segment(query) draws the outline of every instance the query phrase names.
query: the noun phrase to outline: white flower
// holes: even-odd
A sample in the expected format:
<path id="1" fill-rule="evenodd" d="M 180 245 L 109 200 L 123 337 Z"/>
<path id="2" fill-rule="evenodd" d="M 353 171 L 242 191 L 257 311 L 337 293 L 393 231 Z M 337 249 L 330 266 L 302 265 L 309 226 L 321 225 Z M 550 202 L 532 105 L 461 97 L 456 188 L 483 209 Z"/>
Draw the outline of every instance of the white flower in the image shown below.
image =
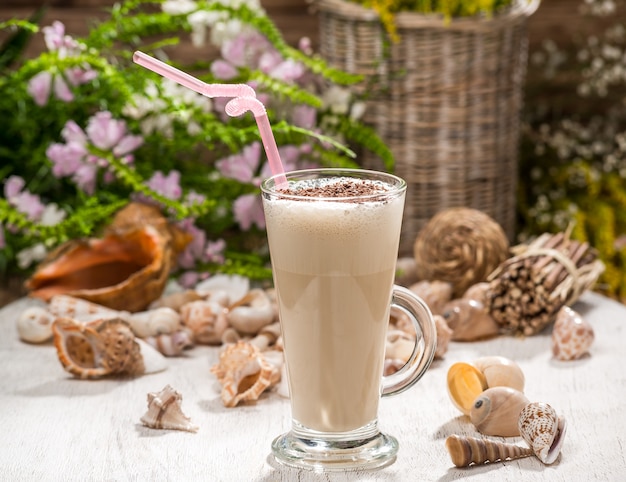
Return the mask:
<path id="1" fill-rule="evenodd" d="M 192 0 L 166 0 L 162 5 L 162 11 L 171 15 L 179 15 L 189 13 L 197 9 L 197 3 Z"/>
<path id="2" fill-rule="evenodd" d="M 59 224 L 60 222 L 64 220 L 66 216 L 66 212 L 59 208 L 57 204 L 53 203 L 49 203 L 45 208 L 42 214 L 40 221 L 41 224 L 47 226 L 51 226 Z"/>
<path id="3" fill-rule="evenodd" d="M 18 265 L 21 269 L 25 269 L 35 262 L 38 262 L 44 259 L 47 253 L 45 246 L 41 243 L 38 243 L 28 248 L 26 248 L 17 253 L 17 257 Z"/>
<path id="4" fill-rule="evenodd" d="M 347 114 L 349 110 L 349 104 L 351 95 L 348 89 L 333 85 L 323 93 L 322 99 L 324 108 L 330 108 L 330 111 L 336 114 Z"/>

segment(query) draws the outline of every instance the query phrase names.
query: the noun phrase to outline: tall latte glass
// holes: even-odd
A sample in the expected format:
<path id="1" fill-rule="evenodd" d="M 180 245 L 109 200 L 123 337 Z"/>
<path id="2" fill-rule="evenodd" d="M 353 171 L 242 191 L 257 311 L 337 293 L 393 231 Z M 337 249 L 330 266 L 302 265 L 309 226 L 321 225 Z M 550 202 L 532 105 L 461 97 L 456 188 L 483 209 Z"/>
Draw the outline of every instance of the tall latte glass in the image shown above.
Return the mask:
<path id="1" fill-rule="evenodd" d="M 292 429 L 272 442 L 273 456 L 281 463 L 298 467 L 326 470 L 379 467 L 393 463 L 399 444 L 395 438 L 379 431 L 377 423 L 378 404 L 381 396 L 400 392 L 414 384 L 427 369 L 433 358 L 436 341 L 434 322 L 428 308 L 417 296 L 393 284 L 397 257 L 406 186 L 403 179 L 384 173 L 361 170 L 316 169 L 287 173 L 287 184 L 277 184 L 277 177 L 266 180 L 261 186 L 274 279 L 277 294 L 291 401 Z M 383 377 L 385 343 L 391 305 L 401 310 L 412 320 L 417 332 L 416 348 L 406 365 L 392 376 Z"/>

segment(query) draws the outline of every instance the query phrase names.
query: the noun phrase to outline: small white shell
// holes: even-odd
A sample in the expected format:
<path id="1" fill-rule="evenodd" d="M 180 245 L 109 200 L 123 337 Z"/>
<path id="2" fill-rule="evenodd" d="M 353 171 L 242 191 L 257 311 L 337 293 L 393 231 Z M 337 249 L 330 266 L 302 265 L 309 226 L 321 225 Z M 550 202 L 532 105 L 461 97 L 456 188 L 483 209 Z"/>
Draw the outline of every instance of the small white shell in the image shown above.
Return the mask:
<path id="1" fill-rule="evenodd" d="M 169 357 L 172 356 L 178 356 L 182 354 L 184 350 L 193 346 L 192 335 L 189 329 L 182 329 L 174 332 L 161 334 L 145 338 L 144 341 L 164 355 Z"/>
<path id="2" fill-rule="evenodd" d="M 246 277 L 238 275 L 215 275 L 201 282 L 195 286 L 195 290 L 201 297 L 208 297 L 217 292 L 227 293 L 229 304 L 233 304 L 242 298 L 250 290 L 250 280 Z"/>
<path id="3" fill-rule="evenodd" d="M 50 312 L 43 308 L 34 306 L 25 309 L 20 315 L 17 321 L 17 328 L 18 334 L 21 340 L 31 343 L 43 343 L 51 339 L 53 335 L 52 328 L 52 324 L 55 318 Z"/>
<path id="4" fill-rule="evenodd" d="M 163 307 L 131 314 L 128 321 L 135 334 L 142 338 L 172 333 L 180 329 L 181 325 L 181 316 L 171 308 L 167 307 Z"/>
<path id="5" fill-rule="evenodd" d="M 151 392 L 147 394 L 148 406 L 148 411 L 141 417 L 141 421 L 145 426 L 156 429 L 170 429 L 197 432 L 199 427 L 191 423 L 191 419 L 184 414 L 181 407 L 182 399 L 182 395 L 177 391 L 173 389 L 170 385 L 166 385 L 160 392 Z"/>
<path id="6" fill-rule="evenodd" d="M 595 335 L 592 327 L 579 313 L 564 305 L 557 314 L 552 333 L 551 339 L 553 355 L 559 360 L 565 361 L 576 360 L 587 354 L 594 341 Z"/>
<path id="7" fill-rule="evenodd" d="M 526 405 L 521 411 L 519 416 L 518 425 L 520 434 L 532 449 L 536 456 L 545 464 L 551 464 L 555 461 L 559 454 L 563 443 L 566 430 L 566 423 L 564 417 L 559 417 L 553 407 L 546 403 L 534 402 Z"/>
<path id="8" fill-rule="evenodd" d="M 230 325 L 242 334 L 251 335 L 257 334 L 261 329 L 274 321 L 274 309 L 270 298 L 262 289 L 251 289 L 245 296 L 229 307 L 227 318 Z"/>

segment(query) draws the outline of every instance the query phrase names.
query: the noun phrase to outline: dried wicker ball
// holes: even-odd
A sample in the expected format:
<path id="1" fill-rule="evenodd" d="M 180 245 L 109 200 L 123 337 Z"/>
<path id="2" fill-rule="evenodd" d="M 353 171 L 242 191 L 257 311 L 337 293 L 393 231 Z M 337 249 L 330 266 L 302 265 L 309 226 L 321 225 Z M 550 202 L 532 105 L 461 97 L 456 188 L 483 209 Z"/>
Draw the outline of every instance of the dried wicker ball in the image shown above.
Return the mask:
<path id="1" fill-rule="evenodd" d="M 414 253 L 418 278 L 424 280 L 438 280 L 450 282 L 453 286 L 453 297 L 459 297 L 471 286 L 486 279 L 491 272 L 502 262 L 509 257 L 509 242 L 501 226 L 486 214 L 474 208 L 448 208 L 436 214 L 419 232 L 414 245 Z"/>

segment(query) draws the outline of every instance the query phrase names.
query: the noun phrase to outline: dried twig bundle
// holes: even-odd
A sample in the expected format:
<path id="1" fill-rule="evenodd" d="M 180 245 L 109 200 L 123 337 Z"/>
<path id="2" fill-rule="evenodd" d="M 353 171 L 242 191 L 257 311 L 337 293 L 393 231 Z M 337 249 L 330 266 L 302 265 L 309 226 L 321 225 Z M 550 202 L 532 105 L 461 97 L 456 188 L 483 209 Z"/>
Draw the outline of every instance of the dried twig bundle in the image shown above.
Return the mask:
<path id="1" fill-rule="evenodd" d="M 509 242 L 501 226 L 488 215 L 476 209 L 460 207 L 446 209 L 435 215 L 420 231 L 414 244 L 414 254 L 416 262 L 416 274 L 420 280 L 439 280 L 451 283 L 453 287 L 453 295 L 458 298 L 471 286 L 486 279 L 489 274 L 503 261 L 509 257 Z"/>
<path id="2" fill-rule="evenodd" d="M 514 256 L 503 262 L 489 277 L 489 288 L 487 294 L 486 306 L 492 316 L 502 327 L 504 332 L 527 335 L 532 335 L 537 333 L 554 320 L 556 314 L 562 306 L 572 304 L 588 289 L 593 285 L 604 270 L 604 266 L 588 243 L 569 239 L 569 231 L 556 234 L 545 233 L 529 244 L 517 246 L 512 249 Z"/>

